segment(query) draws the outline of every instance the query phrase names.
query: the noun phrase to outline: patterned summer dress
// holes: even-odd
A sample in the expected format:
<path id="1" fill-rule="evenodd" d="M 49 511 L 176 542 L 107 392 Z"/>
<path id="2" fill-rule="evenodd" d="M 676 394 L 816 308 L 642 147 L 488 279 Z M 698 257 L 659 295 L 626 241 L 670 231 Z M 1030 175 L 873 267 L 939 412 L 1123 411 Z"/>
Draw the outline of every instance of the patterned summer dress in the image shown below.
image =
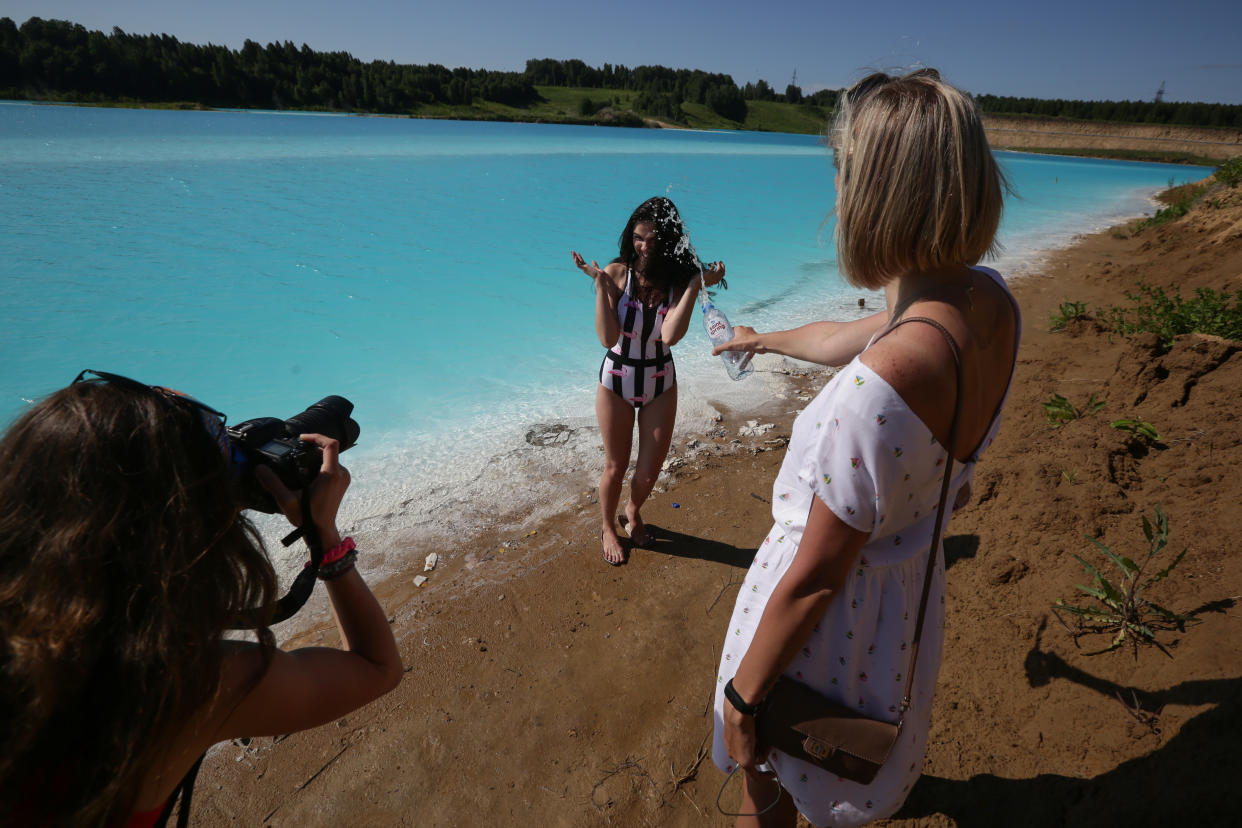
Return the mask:
<path id="1" fill-rule="evenodd" d="M 747 651 L 771 593 L 796 556 L 813 498 L 818 497 L 847 525 L 870 534 L 855 570 L 784 674 L 868 716 L 896 721 L 904 685 L 947 452 L 885 380 L 856 358 L 840 371 L 796 419 L 785 459 L 772 491 L 774 525 L 760 546 L 740 590 L 726 636 L 716 682 L 714 761 L 726 773 L 734 768 L 723 741 L 723 689 Z M 859 825 L 891 815 L 899 808 L 921 771 L 942 649 L 945 611 L 943 553 L 937 555 L 911 703 L 898 744 L 871 785 L 848 781 L 775 750 L 767 760 L 800 812 L 816 825 Z M 948 503 L 956 510 L 968 502 L 975 463 L 998 433 L 999 409 L 978 452 L 965 463 L 954 462 Z M 976 268 L 1004 287 L 999 275 L 987 268 Z"/>

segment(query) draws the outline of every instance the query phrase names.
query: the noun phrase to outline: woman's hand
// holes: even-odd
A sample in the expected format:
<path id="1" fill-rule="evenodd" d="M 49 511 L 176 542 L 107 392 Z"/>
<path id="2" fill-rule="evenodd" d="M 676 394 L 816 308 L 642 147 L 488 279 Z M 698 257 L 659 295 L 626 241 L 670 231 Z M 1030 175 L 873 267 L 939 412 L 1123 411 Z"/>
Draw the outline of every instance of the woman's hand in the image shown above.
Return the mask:
<path id="1" fill-rule="evenodd" d="M 310 487 L 311 518 L 319 531 L 322 547 L 326 550 L 331 549 L 341 543 L 336 524 L 336 515 L 351 480 L 349 471 L 339 463 L 339 442 L 335 439 L 316 434 L 301 434 L 299 439 L 319 446 L 322 452 L 322 460 L 320 472 Z M 258 480 L 273 496 L 278 506 L 294 526 L 303 526 L 300 497 L 285 486 L 271 469 L 265 466 L 260 466 L 254 471 Z"/>
<path id="2" fill-rule="evenodd" d="M 578 252 L 571 250 L 571 255 L 576 266 L 584 273 L 593 279 L 597 279 L 605 274 L 604 270 L 600 268 L 595 260 L 588 264 Z"/>
<path id="3" fill-rule="evenodd" d="M 713 286 L 723 281 L 725 274 L 725 265 L 721 260 L 710 264 L 707 269 L 703 272 L 704 282 L 706 286 Z"/>
<path id="4" fill-rule="evenodd" d="M 734 338 L 728 342 L 713 348 L 713 355 L 718 355 L 727 351 L 736 351 L 752 353 L 763 353 L 767 351 L 760 341 L 760 334 L 749 326 L 737 325 L 734 329 Z"/>
<path id="5" fill-rule="evenodd" d="M 748 772 L 756 773 L 756 766 L 766 760 L 766 751 L 760 753 L 757 741 L 754 716 L 744 714 L 737 710 L 726 700 L 724 706 L 724 740 L 727 753 L 738 765 Z"/>

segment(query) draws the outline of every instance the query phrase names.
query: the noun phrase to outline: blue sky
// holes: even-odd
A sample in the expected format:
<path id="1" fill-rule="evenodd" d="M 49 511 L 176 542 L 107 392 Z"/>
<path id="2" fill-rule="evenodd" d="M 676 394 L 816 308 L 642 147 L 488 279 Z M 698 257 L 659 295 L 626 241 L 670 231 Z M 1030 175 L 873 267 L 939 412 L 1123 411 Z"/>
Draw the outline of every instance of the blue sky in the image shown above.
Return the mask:
<path id="1" fill-rule="evenodd" d="M 245 0 L 2 0 L 0 14 L 21 23 L 31 16 L 72 20 L 92 29 L 166 33 L 187 41 L 240 47 L 247 37 L 262 43 L 289 40 L 323 51 L 347 51 L 359 58 L 521 71 L 527 58 L 578 58 L 592 65 L 652 63 L 731 74 L 739 85 L 762 78 L 781 91 L 795 72 L 804 91 L 846 85 L 870 68 L 897 69 L 926 65 L 938 67 L 947 79 L 973 93 L 1077 99 L 1151 99 L 1163 81 L 1166 99 L 1242 104 L 1242 0 L 1187 0 L 1177 3 L 1126 0 L 981 3 L 976 0 L 939 0 L 838 3 L 794 0 L 639 3 L 556 0 Z"/>

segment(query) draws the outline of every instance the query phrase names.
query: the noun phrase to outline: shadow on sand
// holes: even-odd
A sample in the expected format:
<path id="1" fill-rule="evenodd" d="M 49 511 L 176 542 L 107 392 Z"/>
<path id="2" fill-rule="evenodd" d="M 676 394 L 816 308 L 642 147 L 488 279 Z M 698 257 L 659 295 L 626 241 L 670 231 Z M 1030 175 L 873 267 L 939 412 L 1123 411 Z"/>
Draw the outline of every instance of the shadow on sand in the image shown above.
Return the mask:
<path id="1" fill-rule="evenodd" d="M 946 536 L 943 543 L 946 570 L 963 560 L 975 558 L 980 544 L 979 535 L 969 534 Z"/>
<path id="2" fill-rule="evenodd" d="M 676 557 L 701 559 L 726 564 L 744 569 L 749 568 L 758 549 L 743 549 L 727 544 L 666 529 L 650 524 L 645 524 L 652 540 L 645 549 Z M 955 535 L 944 540 L 946 570 L 962 560 L 975 558 L 979 544 L 978 535 Z"/>
<path id="3" fill-rule="evenodd" d="M 658 553 L 676 557 L 700 559 L 725 564 L 747 570 L 752 562 L 757 551 L 755 548 L 743 549 L 727 544 L 667 529 L 649 523 L 645 525 L 652 540 L 645 548 Z"/>
<path id="4" fill-rule="evenodd" d="M 1056 655 L 1040 651 L 1038 641 L 1024 660 L 1027 679 L 1033 688 L 1058 680 L 1071 681 L 1112 698 L 1123 699 L 1151 715 L 1169 704 L 1189 706 L 1216 705 L 1188 721 L 1179 732 L 1158 749 L 1090 779 L 1050 774 L 1015 780 L 984 773 L 963 781 L 927 776 L 922 777 L 896 818 L 917 818 L 940 814 L 949 816 L 962 828 L 991 828 L 995 826 L 1089 826 L 1093 828 L 1116 826 L 1183 825 L 1210 826 L 1238 824 L 1242 819 L 1242 761 L 1239 757 L 1238 735 L 1242 733 L 1242 677 L 1186 681 L 1156 693 L 1127 688 L 1072 666 Z M 1099 727 L 1116 727 L 1112 719 Z"/>

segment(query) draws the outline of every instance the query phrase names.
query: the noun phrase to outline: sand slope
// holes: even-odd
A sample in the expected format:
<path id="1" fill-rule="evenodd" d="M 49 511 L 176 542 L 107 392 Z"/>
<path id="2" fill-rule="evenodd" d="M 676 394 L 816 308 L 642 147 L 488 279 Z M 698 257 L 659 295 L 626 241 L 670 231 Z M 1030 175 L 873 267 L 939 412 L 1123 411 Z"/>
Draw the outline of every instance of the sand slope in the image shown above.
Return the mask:
<path id="1" fill-rule="evenodd" d="M 1185 153 L 1222 160 L 1242 153 L 1242 130 L 1187 127 L 1020 117 L 987 116 L 984 120 L 991 146 L 1001 149 L 1016 149 L 1140 150 Z"/>

